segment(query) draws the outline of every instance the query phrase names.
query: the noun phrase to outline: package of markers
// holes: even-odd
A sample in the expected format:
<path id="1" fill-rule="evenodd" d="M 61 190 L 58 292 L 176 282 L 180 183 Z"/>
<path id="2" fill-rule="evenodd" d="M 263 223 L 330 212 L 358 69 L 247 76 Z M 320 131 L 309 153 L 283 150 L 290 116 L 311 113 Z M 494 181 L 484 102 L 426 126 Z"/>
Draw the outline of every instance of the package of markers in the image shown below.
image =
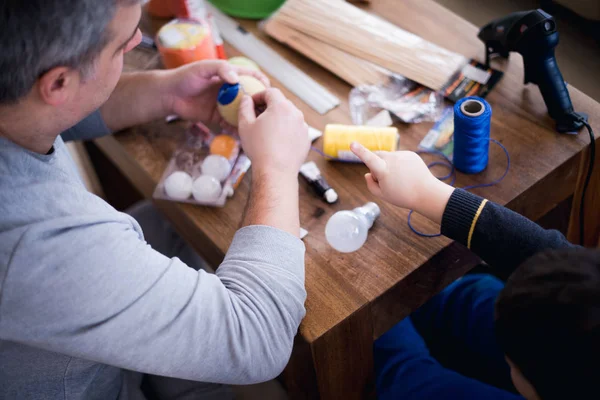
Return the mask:
<path id="1" fill-rule="evenodd" d="M 159 199 L 215 207 L 223 207 L 229 198 L 233 196 L 235 190 L 250 167 L 250 160 L 241 151 L 240 139 L 226 133 L 215 134 L 202 124 L 194 124 L 186 132 L 185 137 L 174 153 L 160 181 L 155 190 L 153 197 Z"/>

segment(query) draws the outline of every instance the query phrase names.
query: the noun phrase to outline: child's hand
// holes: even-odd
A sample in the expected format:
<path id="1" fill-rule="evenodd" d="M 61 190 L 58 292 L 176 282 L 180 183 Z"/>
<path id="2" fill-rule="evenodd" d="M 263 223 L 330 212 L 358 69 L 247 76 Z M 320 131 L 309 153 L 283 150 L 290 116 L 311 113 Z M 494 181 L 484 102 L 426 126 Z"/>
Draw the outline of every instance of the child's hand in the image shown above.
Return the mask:
<path id="1" fill-rule="evenodd" d="M 373 153 L 358 143 L 353 143 L 351 149 L 366 165 L 371 170 L 365 177 L 368 188 L 372 194 L 400 207 L 414 210 L 435 222 L 440 223 L 447 203 L 454 189 L 433 176 L 424 162 L 416 153 L 407 151 Z"/>

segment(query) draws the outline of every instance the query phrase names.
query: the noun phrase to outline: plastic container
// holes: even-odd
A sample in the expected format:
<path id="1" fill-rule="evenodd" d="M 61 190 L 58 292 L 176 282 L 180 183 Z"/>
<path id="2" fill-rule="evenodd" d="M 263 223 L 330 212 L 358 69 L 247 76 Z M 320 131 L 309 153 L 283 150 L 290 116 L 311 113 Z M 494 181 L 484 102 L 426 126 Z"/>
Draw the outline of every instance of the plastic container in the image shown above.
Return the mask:
<path id="1" fill-rule="evenodd" d="M 351 115 L 353 123 L 359 125 L 367 124 L 368 120 L 376 115 L 382 110 L 387 110 L 405 123 L 417 123 L 425 121 L 436 121 L 444 109 L 444 100 L 442 95 L 396 74 L 391 74 L 391 78 L 388 83 L 377 85 L 363 85 L 352 89 L 349 99 Z"/>
<path id="2" fill-rule="evenodd" d="M 251 0 L 253 1 L 245 0 L 210 0 L 211 3 L 225 13 L 235 17 L 253 19 L 263 19 L 268 17 L 278 9 L 286 0 Z"/>
<path id="3" fill-rule="evenodd" d="M 361 161 L 350 151 L 350 146 L 352 142 L 357 142 L 361 144 L 371 151 L 396 151 L 399 143 L 399 134 L 397 128 L 393 127 L 348 126 L 344 125 L 330 124 L 326 126 L 323 137 L 323 150 L 326 155 L 334 159 L 359 162 Z"/>
<path id="4" fill-rule="evenodd" d="M 176 68 L 186 64 L 198 61 L 218 58 L 217 51 L 212 38 L 210 28 L 206 22 L 191 20 L 179 19 L 175 19 L 161 28 L 158 33 L 155 41 L 161 55 L 164 66 L 168 69 Z"/>
<path id="5" fill-rule="evenodd" d="M 214 135 L 208 128 L 200 124 L 195 124 L 186 132 L 185 141 L 176 150 L 164 173 L 162 178 L 154 193 L 154 198 L 171 201 L 210 206 L 223 207 L 226 203 L 227 199 L 233 195 L 241 180 L 250 167 L 250 160 L 241 151 L 240 142 L 235 138 L 225 134 Z"/>

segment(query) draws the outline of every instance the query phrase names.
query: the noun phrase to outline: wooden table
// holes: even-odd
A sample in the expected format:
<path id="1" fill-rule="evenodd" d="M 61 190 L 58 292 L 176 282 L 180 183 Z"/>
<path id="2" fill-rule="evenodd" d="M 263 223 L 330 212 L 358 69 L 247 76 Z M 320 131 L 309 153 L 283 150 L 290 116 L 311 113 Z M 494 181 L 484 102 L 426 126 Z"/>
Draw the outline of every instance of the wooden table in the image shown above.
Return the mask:
<path id="1" fill-rule="evenodd" d="M 359 206 L 374 199 L 367 191 L 363 178 L 365 166 L 328 163 L 313 152 L 308 158 L 317 162 L 327 179 L 340 194 L 340 202 L 333 206 L 325 205 L 303 182 L 300 195 L 301 225 L 311 232 L 306 239 L 306 261 L 307 315 L 301 326 L 292 358 L 283 378 L 294 398 L 361 398 L 373 393 L 372 379 L 373 373 L 372 342 L 379 336 L 476 263 L 476 259 L 463 247 L 445 238 L 426 239 L 416 236 L 407 227 L 407 211 L 379 202 L 383 213 L 370 233 L 367 243 L 360 251 L 349 255 L 337 253 L 327 245 L 324 236 L 324 224 L 334 212 Z M 537 87 L 523 85 L 523 65 L 519 55 L 512 55 L 510 61 L 495 64 L 507 74 L 488 99 L 493 108 L 492 137 L 503 143 L 510 152 L 512 159 L 510 172 L 502 183 L 475 192 L 535 220 L 574 194 L 577 205 L 587 158 L 588 134 L 583 132 L 576 136 L 561 135 L 555 132 Z M 160 121 L 99 140 L 98 145 L 144 195 L 150 197 L 184 129 L 184 124 L 167 125 Z M 371 5 L 372 10 L 402 27 L 446 48 L 482 60 L 484 48 L 476 36 L 478 28 L 430 0 L 378 0 Z M 186 240 L 210 262 L 219 265 L 240 223 L 249 190 L 248 176 L 232 199 L 223 210 L 164 202 L 156 202 Z M 291 93 L 284 91 L 303 111 L 309 124 L 321 129 L 328 123 L 350 123 L 347 99 L 350 87 L 334 76 L 308 60 L 257 32 L 256 22 L 242 21 L 245 27 L 260 36 L 276 50 L 328 88 L 342 100 L 341 107 L 321 117 Z M 586 242 L 595 247 L 600 230 L 600 166 L 588 193 L 586 213 Z M 476 176 L 458 175 L 457 187 L 492 181 L 501 175 L 506 165 L 505 154 L 496 146 L 492 146 L 488 170 Z M 576 111 L 588 113 L 596 132 L 600 132 L 600 105 L 571 86 L 570 91 Z M 414 149 L 432 125 L 424 124 L 400 127 L 402 148 Z M 151 68 L 160 66 L 156 54 L 136 49 L 127 59 L 128 69 Z M 423 231 L 435 232 L 440 228 L 416 215 L 414 226 Z M 571 239 L 578 240 L 577 209 L 572 212 Z M 160 22 L 147 19 L 142 27 L 146 30 L 155 30 Z M 238 53 L 228 46 L 230 56 Z M 276 80 L 274 86 L 282 87 Z"/>

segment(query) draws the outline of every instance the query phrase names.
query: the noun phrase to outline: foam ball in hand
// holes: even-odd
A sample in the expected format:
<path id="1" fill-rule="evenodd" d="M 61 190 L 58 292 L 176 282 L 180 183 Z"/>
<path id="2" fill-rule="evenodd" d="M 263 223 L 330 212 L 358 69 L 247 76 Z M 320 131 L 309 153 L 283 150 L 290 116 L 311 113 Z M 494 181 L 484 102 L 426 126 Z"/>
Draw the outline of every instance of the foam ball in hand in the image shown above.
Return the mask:
<path id="1" fill-rule="evenodd" d="M 189 198 L 192 193 L 192 189 L 193 181 L 191 176 L 185 172 L 177 171 L 172 174 L 165 180 L 164 184 L 164 188 L 167 195 L 171 198 L 177 200 L 185 200 Z"/>
<path id="2" fill-rule="evenodd" d="M 260 80 L 250 76 L 240 76 L 239 83 L 237 84 L 224 84 L 220 89 L 217 102 L 219 112 L 225 121 L 234 127 L 238 127 L 238 116 L 240 103 L 243 96 L 245 94 L 252 96 L 267 89 Z"/>

